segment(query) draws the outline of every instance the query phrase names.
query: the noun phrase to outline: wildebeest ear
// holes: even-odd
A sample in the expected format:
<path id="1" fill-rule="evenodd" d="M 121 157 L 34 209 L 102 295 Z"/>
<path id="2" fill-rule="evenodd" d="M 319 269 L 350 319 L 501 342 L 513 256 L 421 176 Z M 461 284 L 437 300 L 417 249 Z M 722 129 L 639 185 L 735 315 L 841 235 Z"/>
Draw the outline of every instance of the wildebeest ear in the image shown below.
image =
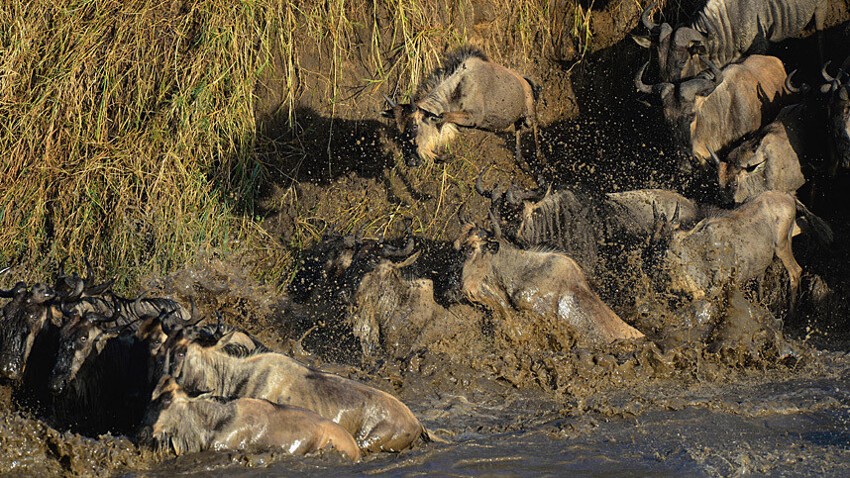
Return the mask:
<path id="1" fill-rule="evenodd" d="M 386 118 L 390 118 L 390 119 L 395 117 L 395 110 L 394 108 L 390 108 L 385 110 L 381 113 L 382 117 Z"/>
<path id="2" fill-rule="evenodd" d="M 636 44 L 643 48 L 651 48 L 652 44 L 652 41 L 649 35 L 631 35 L 631 37 Z"/>
<path id="3" fill-rule="evenodd" d="M 850 95 L 848 95 L 848 91 L 846 87 L 842 87 L 839 91 L 838 96 L 839 94 L 839 98 L 843 101 L 850 101 Z"/>

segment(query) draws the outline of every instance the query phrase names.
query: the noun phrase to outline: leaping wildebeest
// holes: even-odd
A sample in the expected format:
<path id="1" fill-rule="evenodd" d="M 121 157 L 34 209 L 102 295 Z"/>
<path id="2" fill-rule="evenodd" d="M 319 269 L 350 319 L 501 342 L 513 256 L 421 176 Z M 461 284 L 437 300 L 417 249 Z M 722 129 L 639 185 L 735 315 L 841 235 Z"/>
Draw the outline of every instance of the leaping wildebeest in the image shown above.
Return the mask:
<path id="1" fill-rule="evenodd" d="M 652 85 L 645 84 L 642 78 L 648 63 L 644 64 L 635 77 L 635 84 L 639 92 L 657 94 L 662 102 L 665 119 L 670 124 L 679 143 L 693 155 L 701 166 L 705 166 L 711 156 L 709 151 L 721 152 L 746 135 L 757 131 L 764 125 L 772 121 L 784 104 L 789 95 L 785 85 L 786 73 L 782 63 L 776 56 L 750 55 L 743 62 L 729 65 L 721 70 L 708 60 L 709 69 L 690 79 L 676 83 L 664 82 Z"/>
<path id="2" fill-rule="evenodd" d="M 145 423 L 140 434 L 143 441 L 159 449 L 170 449 L 178 455 L 209 450 L 231 450 L 264 451 L 282 449 L 292 454 L 301 455 L 332 447 L 354 461 L 360 460 L 360 451 L 351 434 L 338 424 L 311 411 L 302 408 L 282 405 L 256 398 L 241 398 L 230 400 L 212 396 L 190 397 L 172 377 L 165 375 L 158 383 L 151 397 L 152 401 L 145 419 Z"/>
<path id="3" fill-rule="evenodd" d="M 390 108 L 381 113 L 384 117 L 393 119 L 401 136 L 401 145 L 409 165 L 419 165 L 423 159 L 431 162 L 438 154 L 456 136 L 459 126 L 497 132 L 505 131 L 513 127 L 516 141 L 515 155 L 518 163 L 522 158 L 520 135 L 523 129 L 530 126 L 533 131 L 537 157 L 542 160 L 539 143 L 536 107 L 538 87 L 527 78 L 513 70 L 493 62 L 479 49 L 469 46 L 465 46 L 447 55 L 442 62 L 442 67 L 431 73 L 419 86 L 412 103 L 399 104 L 385 96 Z"/>
<path id="4" fill-rule="evenodd" d="M 708 60 L 721 67 L 731 63 L 749 54 L 765 52 L 768 42 L 775 42 L 798 36 L 813 20 L 817 31 L 823 28 L 829 2 L 822 0 L 709 0 L 691 23 L 674 29 L 667 22 L 659 25 L 652 20 L 652 12 L 658 2 L 654 2 L 645 9 L 641 17 L 642 24 L 651 32 L 646 36 L 632 36 L 640 46 L 647 48 L 655 46 L 659 68 L 659 78 L 663 81 L 673 81 L 694 76 L 707 67 L 701 56 L 706 56 Z"/>
<path id="5" fill-rule="evenodd" d="M 689 230 L 678 230 L 674 224 L 657 237 L 653 247 L 657 255 L 652 263 L 661 264 L 657 272 L 666 277 L 670 290 L 687 294 L 695 300 L 718 297 L 729 284 L 741 285 L 750 280 L 762 277 L 776 256 L 780 259 L 788 273 L 791 287 L 791 307 L 793 311 L 802 270 L 792 254 L 792 237 L 800 231 L 796 221 L 797 210 L 801 211 L 825 243 L 831 241 L 831 232 L 826 224 L 814 216 L 794 197 L 786 193 L 777 191 L 766 191 L 736 208 L 702 220 Z"/>
<path id="6" fill-rule="evenodd" d="M 562 253 L 519 249 L 502 238 L 496 219 L 491 217 L 494 233 L 471 224 L 466 224 L 455 242 L 455 248 L 465 252 L 466 258 L 463 266 L 462 279 L 463 291 L 471 302 L 483 305 L 503 316 L 516 312 L 523 312 L 553 319 L 571 329 L 578 340 L 598 344 L 604 344 L 623 339 L 631 339 L 643 337 L 642 333 L 629 325 L 607 306 L 591 288 L 578 264 L 568 256 Z"/>

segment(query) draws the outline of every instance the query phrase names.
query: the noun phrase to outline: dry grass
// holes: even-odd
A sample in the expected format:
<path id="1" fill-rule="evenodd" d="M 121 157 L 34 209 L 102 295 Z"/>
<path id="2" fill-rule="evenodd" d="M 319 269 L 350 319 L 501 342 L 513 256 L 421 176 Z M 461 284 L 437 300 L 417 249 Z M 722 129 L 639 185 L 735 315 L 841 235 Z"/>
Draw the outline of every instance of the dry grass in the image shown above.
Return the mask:
<path id="1" fill-rule="evenodd" d="M 259 81 L 273 76 L 281 84 L 278 111 L 296 128 L 295 108 L 306 88 L 324 99 L 321 111 L 334 118 L 356 98 L 351 93 L 396 91 L 401 96 L 410 95 L 424 73 L 437 65 L 442 51 L 473 40 L 498 57 L 510 51 L 515 59 L 542 55 L 549 40 L 553 4 L 545 0 L 378 0 L 364 1 L 274 0 L 190 2 L 156 0 L 88 1 L 11 0 L 0 4 L 0 116 L 4 119 L 0 142 L 3 171 L 0 181 L 0 264 L 13 263 L 35 274 L 48 270 L 66 255 L 79 265 L 85 256 L 102 269 L 118 276 L 123 287 L 131 287 L 140 276 L 163 274 L 208 255 L 237 255 L 253 266 L 256 275 L 265 278 L 285 277 L 291 266 L 291 249 L 304 243 L 285 245 L 262 230 L 256 205 L 273 165 L 257 151 L 256 87 Z M 353 229 L 368 220 L 371 228 L 386 230 L 406 213 L 389 209 L 381 223 L 354 207 L 340 222 Z M 440 220 L 451 208 L 441 200 L 434 211 L 421 221 L 420 229 L 442 228 Z M 452 181 L 452 170 L 438 171 L 440 197 Z M 321 64 L 319 71 L 304 67 L 309 62 Z M 299 217 L 296 222 L 306 226 L 311 222 Z M 304 240 L 320 231 L 305 231 Z"/>

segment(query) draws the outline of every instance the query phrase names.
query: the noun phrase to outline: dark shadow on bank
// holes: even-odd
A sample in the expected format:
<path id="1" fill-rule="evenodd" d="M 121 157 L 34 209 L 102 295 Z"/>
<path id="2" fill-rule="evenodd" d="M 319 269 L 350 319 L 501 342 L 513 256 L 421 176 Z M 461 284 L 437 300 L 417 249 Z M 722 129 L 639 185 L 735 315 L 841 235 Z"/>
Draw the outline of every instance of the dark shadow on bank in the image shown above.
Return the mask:
<path id="1" fill-rule="evenodd" d="M 285 111 L 262 121 L 257 137 L 255 154 L 269 169 L 271 182 L 284 183 L 291 181 L 307 181 L 319 184 L 326 184 L 351 173 L 364 178 L 376 178 L 382 176 L 385 169 L 393 166 L 393 153 L 387 146 L 388 129 L 384 122 L 377 120 L 350 120 L 323 116 L 311 108 L 299 107 L 294 112 L 295 125 L 290 128 L 289 118 Z"/>

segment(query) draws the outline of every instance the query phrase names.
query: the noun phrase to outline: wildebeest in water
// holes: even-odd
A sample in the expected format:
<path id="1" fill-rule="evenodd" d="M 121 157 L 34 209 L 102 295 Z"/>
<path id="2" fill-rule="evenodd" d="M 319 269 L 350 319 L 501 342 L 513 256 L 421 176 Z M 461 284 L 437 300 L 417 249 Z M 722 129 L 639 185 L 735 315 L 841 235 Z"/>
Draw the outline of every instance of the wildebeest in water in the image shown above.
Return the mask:
<path id="1" fill-rule="evenodd" d="M 527 127 L 532 127 L 538 159 L 542 158 L 539 146 L 538 127 L 536 108 L 538 89 L 532 82 L 515 71 L 493 62 L 477 48 L 465 46 L 447 55 L 443 61 L 443 66 L 432 73 L 419 86 L 412 103 L 399 104 L 387 97 L 390 108 L 381 113 L 384 117 L 393 119 L 401 136 L 401 146 L 409 164 L 418 165 L 422 160 L 433 161 L 440 151 L 449 144 L 456 135 L 458 126 L 500 132 L 513 127 L 515 135 L 515 155 L 518 163 L 522 158 L 520 132 Z"/>
<path id="2" fill-rule="evenodd" d="M 626 323 L 598 297 L 591 288 L 578 264 L 565 254 L 554 252 L 517 249 L 502 238 L 495 219 L 491 219 L 495 232 L 491 232 L 471 224 L 466 224 L 455 242 L 455 247 L 466 253 L 462 276 L 463 290 L 471 302 L 484 305 L 503 316 L 508 316 L 513 311 L 521 311 L 552 319 L 572 329 L 578 339 L 589 343 L 603 344 L 622 339 L 631 339 L 643 337 L 642 333 Z"/>
<path id="3" fill-rule="evenodd" d="M 387 393 L 352 380 L 311 368 L 283 354 L 261 351 L 242 356 L 232 355 L 218 346 L 218 337 L 199 334 L 197 327 L 173 332 L 163 348 L 161 364 L 164 373 L 170 374 L 188 392 L 210 393 L 230 399 L 247 397 L 264 399 L 275 403 L 305 408 L 338 423 L 352 434 L 363 451 L 400 451 L 409 447 L 420 437 L 428 440 L 429 434 L 408 408 L 399 400 Z"/>
<path id="4" fill-rule="evenodd" d="M 232 400 L 211 396 L 190 397 L 171 376 L 165 375 L 158 383 L 151 397 L 151 402 L 141 434 L 142 442 L 147 442 L 159 449 L 170 449 L 178 455 L 209 450 L 233 450 L 264 451 L 282 449 L 292 454 L 302 455 L 327 448 L 333 448 L 355 461 L 360 459 L 360 451 L 351 434 L 339 425 L 306 409 L 276 404 L 266 400 L 251 398 L 238 398 Z"/>
<path id="5" fill-rule="evenodd" d="M 666 278 L 666 283 L 672 291 L 685 293 L 695 300 L 718 297 L 729 284 L 741 285 L 750 280 L 762 277 L 776 256 L 780 259 L 788 273 L 791 287 L 791 307 L 793 311 L 802 270 L 794 257 L 792 247 L 792 237 L 801 231 L 795 220 L 798 209 L 803 213 L 822 242 L 831 242 L 831 231 L 827 225 L 813 215 L 795 198 L 787 193 L 776 191 L 766 191 L 733 210 L 720 212 L 699 222 L 691 230 L 676 230 L 675 223 L 658 237 L 654 246 L 656 258 L 649 263 L 658 265 L 657 274 Z"/>
<path id="6" fill-rule="evenodd" d="M 632 36 L 640 46 L 647 48 L 655 46 L 660 80 L 667 82 L 692 77 L 709 66 L 702 60 L 703 56 L 721 68 L 749 54 L 762 53 L 767 49 L 767 42 L 776 42 L 799 35 L 806 26 L 814 21 L 817 30 L 822 30 L 828 6 L 826 0 L 709 0 L 690 24 L 673 29 L 668 23 L 655 24 L 652 18 L 652 11 L 659 2 L 654 2 L 645 9 L 641 17 L 642 23 L 651 33 L 647 36 Z"/>

